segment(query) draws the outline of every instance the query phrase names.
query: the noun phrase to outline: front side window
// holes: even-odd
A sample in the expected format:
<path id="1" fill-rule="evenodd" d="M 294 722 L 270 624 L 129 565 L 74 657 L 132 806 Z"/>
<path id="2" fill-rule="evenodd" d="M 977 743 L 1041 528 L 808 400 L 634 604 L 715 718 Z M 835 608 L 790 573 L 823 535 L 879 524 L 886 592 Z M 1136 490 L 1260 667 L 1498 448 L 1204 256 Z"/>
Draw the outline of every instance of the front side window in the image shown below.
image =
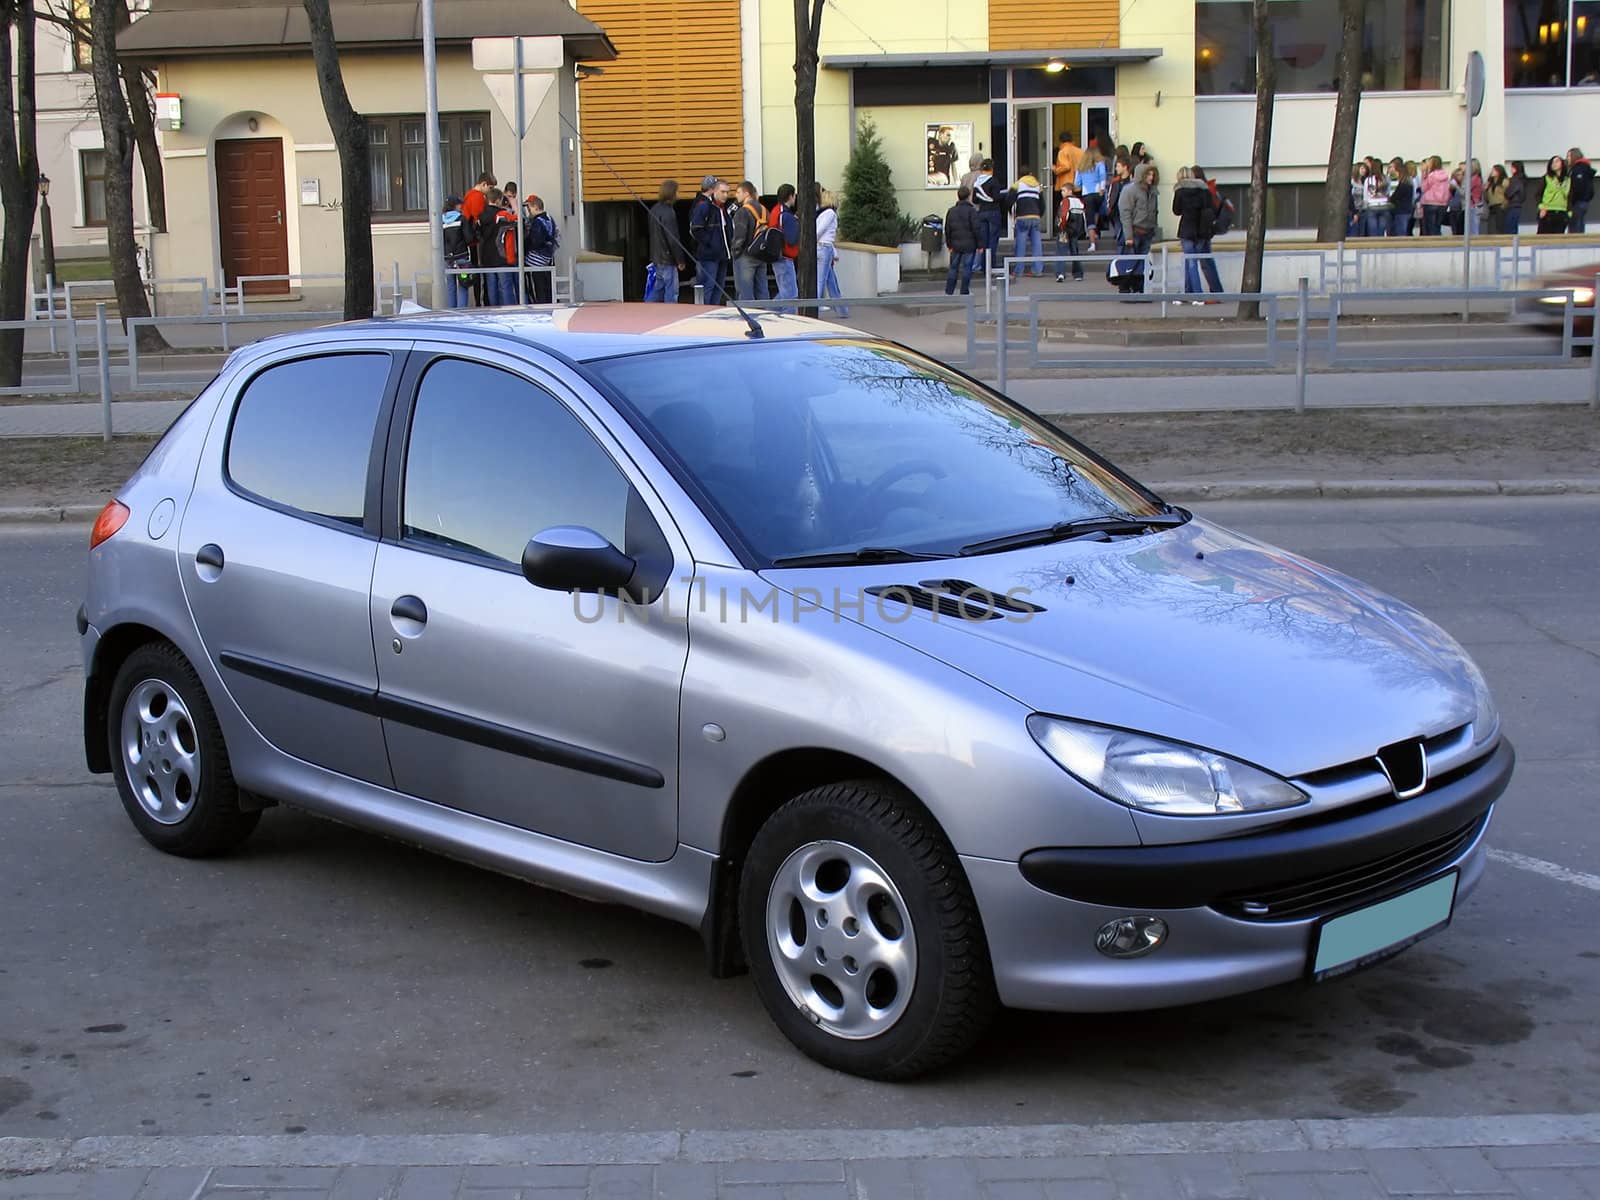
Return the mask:
<path id="1" fill-rule="evenodd" d="M 552 526 L 584 526 L 623 548 L 630 483 L 579 420 L 554 397 L 517 375 L 478 363 L 443 358 L 428 368 L 419 386 L 406 452 L 402 520 L 404 538 L 419 545 L 446 548 L 518 566 L 529 539 Z"/>
<path id="2" fill-rule="evenodd" d="M 1362 90 L 1390 92 L 1447 89 L 1448 0 L 1366 0 L 1362 26 Z M 1337 90 L 1337 59 L 1342 35 L 1338 5 L 1328 0 L 1271 0 L 1268 6 L 1276 54 L 1277 90 L 1280 94 L 1330 92 Z M 1250 94 L 1255 91 L 1255 56 L 1250 0 L 1200 0 L 1196 7 L 1196 86 L 1198 95 Z"/>
<path id="3" fill-rule="evenodd" d="M 986 389 L 908 350 L 869 340 L 777 342 L 652 353 L 589 364 L 665 447 L 757 558 L 773 563 L 789 558 L 887 548 L 937 555 L 955 554 L 968 544 L 1084 518 L 1159 513 L 1156 503 L 1043 421 L 1014 409 Z"/>
<path id="4" fill-rule="evenodd" d="M 382 403 L 391 363 L 388 353 L 359 353 L 301 359 L 267 368 L 250 381 L 237 404 L 226 453 L 226 471 L 231 483 L 257 498 L 303 513 L 357 527 L 363 523 L 367 475 L 377 417 Z"/>

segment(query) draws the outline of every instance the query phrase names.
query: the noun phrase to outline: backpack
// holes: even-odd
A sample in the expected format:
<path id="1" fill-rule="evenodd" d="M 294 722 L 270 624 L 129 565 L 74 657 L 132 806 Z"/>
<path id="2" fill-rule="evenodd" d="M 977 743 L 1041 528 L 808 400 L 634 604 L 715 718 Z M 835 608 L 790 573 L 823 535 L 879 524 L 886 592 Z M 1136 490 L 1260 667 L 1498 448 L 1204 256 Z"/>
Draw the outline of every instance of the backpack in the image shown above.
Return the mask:
<path id="1" fill-rule="evenodd" d="M 1214 226 L 1213 233 L 1220 236 L 1229 232 L 1233 229 L 1237 213 L 1235 206 L 1231 201 L 1224 197 L 1219 196 L 1214 215 Z"/>
<path id="2" fill-rule="evenodd" d="M 784 244 L 785 240 L 781 231 L 770 225 L 763 224 L 758 226 L 745 251 L 746 255 L 764 263 L 774 263 L 783 257 Z"/>
<path id="3" fill-rule="evenodd" d="M 800 239 L 800 229 L 797 216 L 786 207 L 781 207 L 780 225 L 784 243 L 788 247 L 798 247 Z"/>

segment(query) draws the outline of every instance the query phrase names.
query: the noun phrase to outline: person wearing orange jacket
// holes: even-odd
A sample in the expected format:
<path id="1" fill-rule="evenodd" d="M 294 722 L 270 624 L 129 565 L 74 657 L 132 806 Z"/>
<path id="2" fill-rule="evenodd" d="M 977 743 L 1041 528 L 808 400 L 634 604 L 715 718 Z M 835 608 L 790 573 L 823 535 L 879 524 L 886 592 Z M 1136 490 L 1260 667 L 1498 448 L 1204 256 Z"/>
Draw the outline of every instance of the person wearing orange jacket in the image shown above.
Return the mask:
<path id="1" fill-rule="evenodd" d="M 497 186 L 497 181 L 491 173 L 485 172 L 479 175 L 476 185 L 467 192 L 461 206 L 461 214 L 473 266 L 483 266 L 479 250 L 479 229 L 488 201 L 488 190 Z M 484 275 L 471 275 L 471 286 L 477 307 L 485 306 L 487 299 Z"/>

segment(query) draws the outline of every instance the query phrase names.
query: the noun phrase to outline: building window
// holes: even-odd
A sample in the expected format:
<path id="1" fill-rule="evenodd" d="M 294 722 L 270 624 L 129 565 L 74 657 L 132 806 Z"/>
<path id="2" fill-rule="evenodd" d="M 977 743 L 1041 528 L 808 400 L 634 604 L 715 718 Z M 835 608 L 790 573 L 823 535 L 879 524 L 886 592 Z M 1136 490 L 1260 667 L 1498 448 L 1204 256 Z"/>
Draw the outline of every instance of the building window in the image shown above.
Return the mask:
<path id="1" fill-rule="evenodd" d="M 1548 88 L 1600 86 L 1600 3 L 1595 0 L 1505 0 L 1505 86 L 1513 88 Z"/>
<path id="2" fill-rule="evenodd" d="M 1294 230 L 1315 229 L 1319 222 L 1325 185 L 1320 183 L 1298 184 L 1297 183 L 1268 184 L 1266 222 L 1268 230 Z M 1222 184 L 1218 186 L 1219 194 L 1233 203 L 1237 213 L 1236 226 L 1242 230 L 1248 217 L 1250 190 L 1247 184 Z"/>
<path id="3" fill-rule="evenodd" d="M 1449 0 L 1367 0 L 1363 22 L 1363 91 L 1393 92 L 1448 89 L 1447 67 Z M 1326 0 L 1270 0 L 1269 9 L 1276 51 L 1278 94 L 1331 92 L 1337 90 L 1337 59 L 1341 34 L 1338 6 Z M 1196 86 L 1198 95 L 1250 94 L 1255 90 L 1254 47 L 1249 0 L 1200 0 L 1196 9 Z"/>
<path id="4" fill-rule="evenodd" d="M 106 194 L 105 190 L 106 168 L 104 151 L 99 149 L 79 151 L 79 161 L 84 221 L 85 226 L 106 226 Z"/>
<path id="5" fill-rule="evenodd" d="M 72 58 L 74 70 L 83 71 L 89 70 L 92 64 L 92 49 L 89 36 L 91 16 L 91 0 L 72 0 Z"/>
<path id="6" fill-rule="evenodd" d="M 418 115 L 368 117 L 369 150 L 372 178 L 372 206 L 374 221 L 414 221 L 428 218 L 425 131 L 425 117 Z M 444 193 L 463 195 L 483 171 L 490 170 L 486 133 L 488 122 L 486 113 L 457 113 L 440 115 L 440 146 Z"/>

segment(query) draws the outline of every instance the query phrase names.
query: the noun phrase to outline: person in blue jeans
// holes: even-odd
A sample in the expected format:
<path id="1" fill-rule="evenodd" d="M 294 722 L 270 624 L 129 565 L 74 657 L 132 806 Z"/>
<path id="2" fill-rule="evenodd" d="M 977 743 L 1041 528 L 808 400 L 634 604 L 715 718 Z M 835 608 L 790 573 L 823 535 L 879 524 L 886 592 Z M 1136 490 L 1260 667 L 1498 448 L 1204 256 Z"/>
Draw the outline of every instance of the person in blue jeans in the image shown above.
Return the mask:
<path id="1" fill-rule="evenodd" d="M 675 205 L 678 192 L 678 182 L 672 178 L 661 183 L 657 202 L 649 211 L 649 236 L 650 260 L 654 268 L 653 280 L 644 297 L 645 302 L 677 303 L 679 297 L 679 269 L 683 262 L 678 235 L 678 219 Z"/>
<path id="2" fill-rule="evenodd" d="M 1172 213 L 1179 218 L 1177 231 L 1184 256 L 1185 293 L 1201 294 L 1201 277 L 1203 271 L 1210 291 L 1221 292 L 1222 288 L 1214 261 L 1210 256 L 1215 227 L 1216 202 L 1206 181 L 1197 175 L 1192 167 L 1181 167 L 1178 172 L 1173 194 Z"/>
<path id="3" fill-rule="evenodd" d="M 972 185 L 972 199 L 977 209 L 980 234 L 979 246 L 976 258 L 976 270 L 986 270 L 998 264 L 998 248 L 1004 222 L 1004 217 L 1000 185 L 993 175 L 993 159 L 985 158 Z"/>
<path id="4" fill-rule="evenodd" d="M 1042 220 L 1045 204 L 1042 185 L 1032 174 L 1029 167 L 1024 166 L 1012 192 L 1015 217 L 1014 222 L 1014 255 L 1020 260 L 1015 264 L 1014 275 L 1021 277 L 1026 259 L 1033 258 L 1031 274 L 1037 277 L 1044 275 L 1042 259 Z"/>
<path id="5" fill-rule="evenodd" d="M 473 267 L 467 229 L 461 214 L 462 197 L 452 196 L 446 198 L 445 209 L 441 216 L 443 231 L 443 253 L 446 275 L 448 305 L 451 309 L 468 307 L 471 277 L 460 273 Z"/>
<path id="6" fill-rule="evenodd" d="M 729 216 L 726 210 L 730 185 L 714 176 L 706 176 L 703 181 L 703 188 L 692 209 L 690 219 L 691 240 L 696 260 L 696 282 L 703 290 L 704 303 L 722 304 L 728 294 L 725 283 L 732 259 L 730 237 Z"/>
<path id="7" fill-rule="evenodd" d="M 980 233 L 977 210 L 971 202 L 971 188 L 962 185 L 957 192 L 957 204 L 948 210 L 944 220 L 943 237 L 950 258 L 945 287 L 945 294 L 954 295 L 958 282 L 961 295 L 970 295 L 970 281 L 979 244 Z"/>

